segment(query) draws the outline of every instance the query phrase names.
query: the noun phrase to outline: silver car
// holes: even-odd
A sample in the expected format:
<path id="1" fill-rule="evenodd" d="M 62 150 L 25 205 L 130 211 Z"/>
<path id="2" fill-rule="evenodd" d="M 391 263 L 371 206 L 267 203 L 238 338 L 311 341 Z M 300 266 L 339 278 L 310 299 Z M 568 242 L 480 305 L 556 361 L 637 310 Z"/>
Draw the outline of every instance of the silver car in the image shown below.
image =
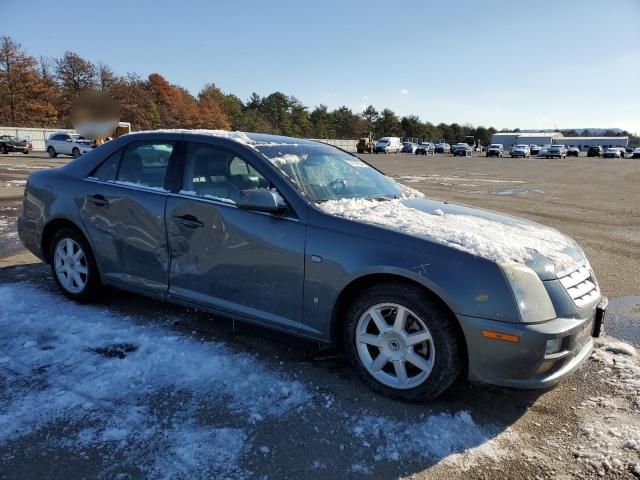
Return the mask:
<path id="1" fill-rule="evenodd" d="M 68 155 L 76 158 L 83 154 L 87 153 L 96 147 L 90 140 L 82 138 L 80 135 L 68 133 L 54 133 L 48 137 L 45 143 L 45 148 L 50 157 L 54 158 L 61 154 Z"/>
<path id="2" fill-rule="evenodd" d="M 36 171 L 29 178 L 17 227 L 23 245 L 51 266 L 52 277 L 63 294 L 78 302 L 95 300 L 105 284 L 342 347 L 358 375 L 376 391 L 401 399 L 428 399 L 437 397 L 463 373 L 471 380 L 514 387 L 535 388 L 550 386 L 577 369 L 593 350 L 592 336 L 599 335 L 606 303 L 584 252 L 572 239 L 548 227 L 497 213 L 431 199 L 392 180 L 354 155 L 315 141 L 259 134 L 176 130 L 130 134 L 110 142 L 57 169 Z"/>

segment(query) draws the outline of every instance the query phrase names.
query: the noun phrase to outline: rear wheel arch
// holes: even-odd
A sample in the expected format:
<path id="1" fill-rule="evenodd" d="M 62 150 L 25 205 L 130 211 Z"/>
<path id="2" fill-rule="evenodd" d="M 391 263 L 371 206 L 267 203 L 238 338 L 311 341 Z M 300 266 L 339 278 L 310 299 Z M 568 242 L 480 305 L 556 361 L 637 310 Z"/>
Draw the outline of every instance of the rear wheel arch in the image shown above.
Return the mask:
<path id="1" fill-rule="evenodd" d="M 344 336 L 344 328 L 346 324 L 346 320 L 345 316 L 350 305 L 361 293 L 374 286 L 386 283 L 404 284 L 409 288 L 416 289 L 440 305 L 449 315 L 452 322 L 456 327 L 460 342 L 464 350 L 463 359 L 468 359 L 466 341 L 462 328 L 457 319 L 451 307 L 438 295 L 431 289 L 416 281 L 397 274 L 377 273 L 362 276 L 354 280 L 345 287 L 340 293 L 334 305 L 331 321 L 331 328 L 330 337 L 332 342 L 339 348 L 343 348 L 342 340 Z"/>
<path id="2" fill-rule="evenodd" d="M 92 246 L 87 236 L 80 227 L 72 221 L 66 218 L 55 218 L 48 222 L 44 227 L 41 239 L 41 250 L 45 260 L 49 264 L 51 261 L 50 254 L 51 242 L 54 236 L 59 230 L 67 228 L 77 231 L 86 241 L 91 248 Z"/>

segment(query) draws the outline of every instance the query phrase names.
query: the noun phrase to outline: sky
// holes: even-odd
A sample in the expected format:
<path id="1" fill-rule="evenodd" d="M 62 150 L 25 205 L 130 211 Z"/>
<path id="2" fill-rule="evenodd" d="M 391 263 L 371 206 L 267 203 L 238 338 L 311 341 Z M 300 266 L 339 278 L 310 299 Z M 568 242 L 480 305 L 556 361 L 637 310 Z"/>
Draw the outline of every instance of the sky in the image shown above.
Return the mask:
<path id="1" fill-rule="evenodd" d="M 33 56 L 59 57 L 69 50 L 95 62 L 105 62 L 121 75 L 132 71 L 144 76 L 155 72 L 195 94 L 208 82 L 245 100 L 254 92 L 264 96 L 278 90 L 297 97 L 310 108 L 323 103 L 332 108 L 345 105 L 358 112 L 370 103 L 378 109 L 390 108 L 400 115 L 414 114 L 427 121 L 528 129 L 545 128 L 618 127 L 640 134 L 640 0 L 510 0 L 385 1 L 373 0 L 271 1 L 227 0 L 138 1 L 0 0 L 4 18 L 15 19 L 0 26 L 0 34 L 12 36 Z"/>

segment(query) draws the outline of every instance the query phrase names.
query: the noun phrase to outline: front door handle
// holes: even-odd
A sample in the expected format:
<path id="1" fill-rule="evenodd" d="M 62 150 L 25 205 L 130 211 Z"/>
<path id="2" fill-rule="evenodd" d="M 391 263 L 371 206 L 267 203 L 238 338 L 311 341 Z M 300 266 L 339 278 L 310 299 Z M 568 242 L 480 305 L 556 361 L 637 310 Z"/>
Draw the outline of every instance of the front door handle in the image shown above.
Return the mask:
<path id="1" fill-rule="evenodd" d="M 86 197 L 89 202 L 94 204 L 97 206 L 105 206 L 109 204 L 109 202 L 103 195 L 99 194 L 95 194 L 93 195 L 89 195 Z"/>
<path id="2" fill-rule="evenodd" d="M 185 227 L 194 229 L 203 227 L 204 223 L 202 222 L 196 217 L 192 215 L 186 215 L 182 216 L 172 216 L 174 222 Z"/>

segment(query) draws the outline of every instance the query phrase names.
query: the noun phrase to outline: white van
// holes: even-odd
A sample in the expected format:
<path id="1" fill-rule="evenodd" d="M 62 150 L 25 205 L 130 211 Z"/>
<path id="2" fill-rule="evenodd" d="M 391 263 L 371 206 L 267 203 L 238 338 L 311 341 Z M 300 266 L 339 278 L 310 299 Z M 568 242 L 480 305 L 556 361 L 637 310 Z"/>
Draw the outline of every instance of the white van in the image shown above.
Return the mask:
<path id="1" fill-rule="evenodd" d="M 380 152 L 385 153 L 398 153 L 402 150 L 402 145 L 399 137 L 383 137 L 378 140 L 375 145 L 374 150 L 375 154 Z"/>

